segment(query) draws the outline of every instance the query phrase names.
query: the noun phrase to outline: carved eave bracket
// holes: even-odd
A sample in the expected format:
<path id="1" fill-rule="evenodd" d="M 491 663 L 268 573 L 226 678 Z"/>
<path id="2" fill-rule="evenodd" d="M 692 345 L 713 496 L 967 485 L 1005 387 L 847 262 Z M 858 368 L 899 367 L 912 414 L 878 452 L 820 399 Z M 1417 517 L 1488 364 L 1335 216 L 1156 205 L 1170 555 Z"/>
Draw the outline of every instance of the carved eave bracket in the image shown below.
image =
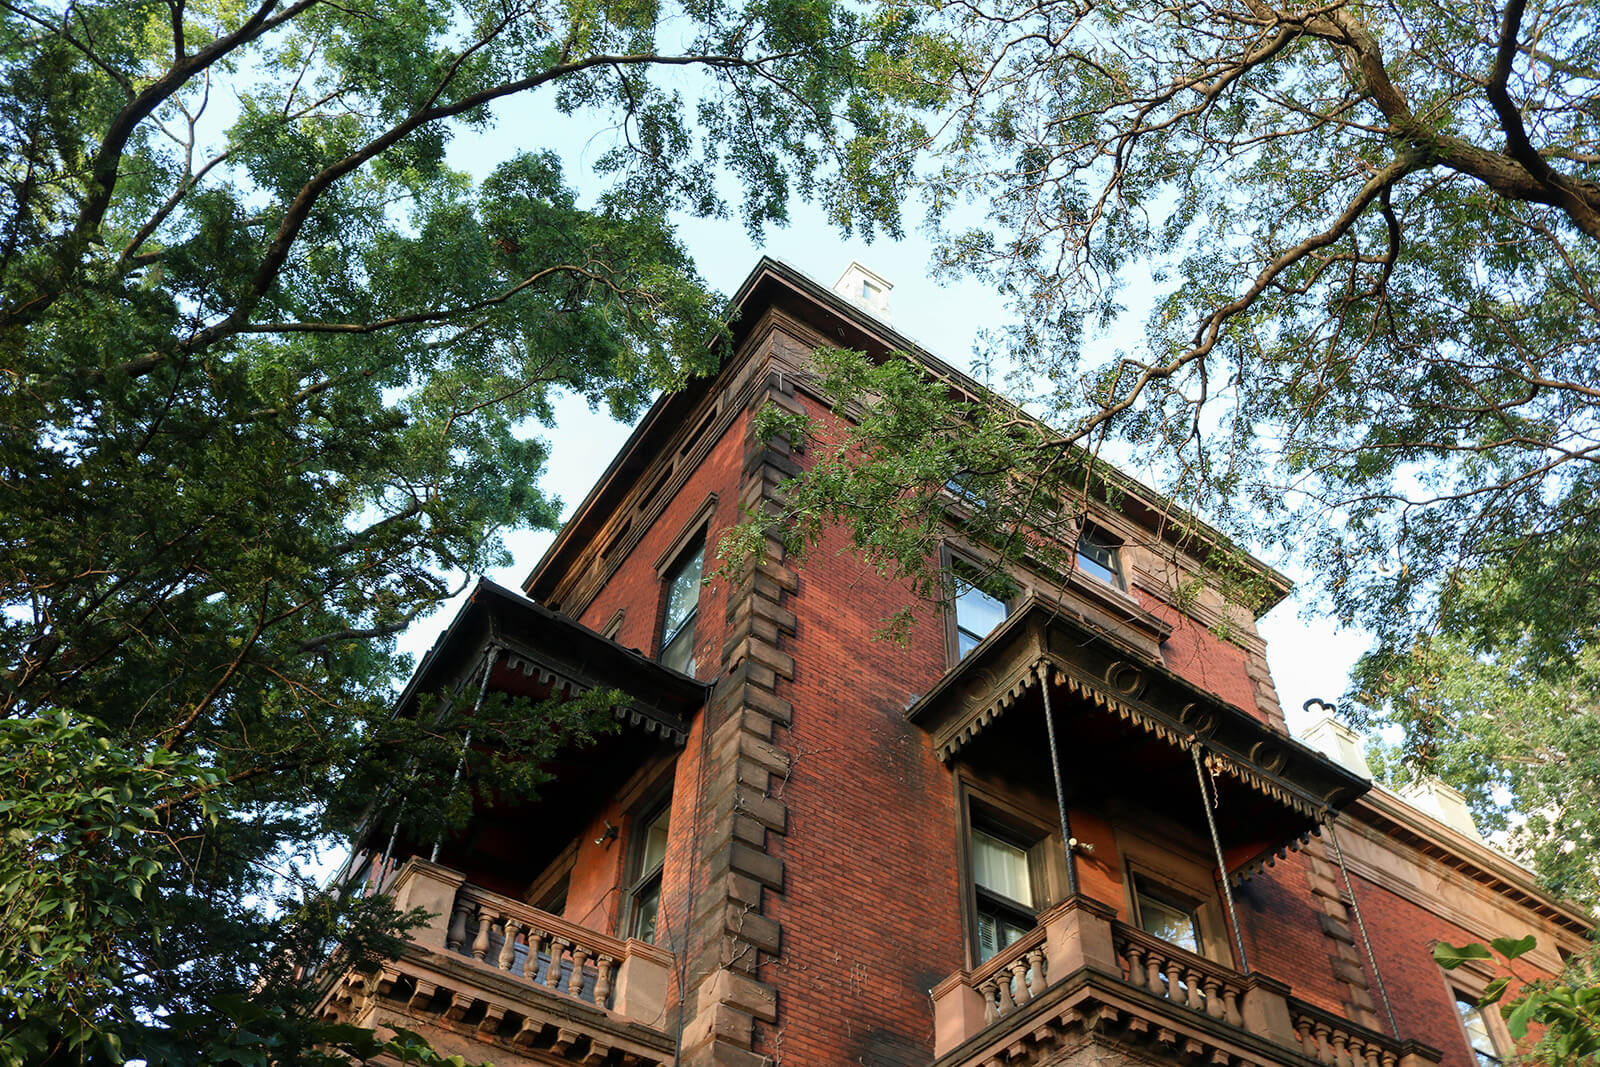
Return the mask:
<path id="1" fill-rule="evenodd" d="M 907 712 L 908 719 L 931 732 L 936 756 L 947 763 L 1044 680 L 1078 698 L 1081 706 L 1093 707 L 1180 749 L 1200 746 L 1207 767 L 1309 820 L 1313 828 L 1366 792 L 1371 784 L 1243 711 L 1198 688 L 1128 646 L 1037 599 L 1029 599 Z"/>

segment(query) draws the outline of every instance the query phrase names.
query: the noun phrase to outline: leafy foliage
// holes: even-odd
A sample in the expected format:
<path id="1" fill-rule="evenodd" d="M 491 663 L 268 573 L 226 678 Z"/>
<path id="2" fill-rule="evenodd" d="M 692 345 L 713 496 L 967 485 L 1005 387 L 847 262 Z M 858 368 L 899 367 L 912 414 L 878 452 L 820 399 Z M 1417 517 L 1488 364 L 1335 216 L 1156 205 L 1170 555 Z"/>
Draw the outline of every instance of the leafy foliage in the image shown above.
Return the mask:
<path id="1" fill-rule="evenodd" d="M 458 822 L 484 774 L 508 798 L 537 788 L 541 758 L 597 729 L 605 695 L 555 710 L 490 701 L 393 720 L 394 634 L 502 558 L 499 530 L 553 524 L 558 505 L 538 488 L 553 395 L 565 390 L 625 415 L 709 365 L 720 309 L 674 235 L 671 212 L 739 213 L 753 232 L 783 219 L 792 194 L 815 193 L 848 225 L 895 228 L 901 138 L 919 135 L 904 107 L 927 101 L 908 59 L 921 31 L 907 12 L 828 2 L 707 3 L 377 0 L 142 0 L 61 5 L 15 0 L 0 7 L 0 494 L 0 723 L 7 731 L 7 833 L 23 855 L 7 868 L 8 1012 L 0 1044 L 13 1059 L 75 1061 L 122 1055 L 158 1062 L 287 1062 L 325 1037 L 303 1018 L 305 992 L 294 973 L 337 941 L 382 954 L 404 923 L 381 903 L 314 891 L 294 874 L 313 847 L 397 806 L 424 841 Z M 580 198 L 534 124 L 518 124 L 516 148 L 481 183 L 447 165 L 452 136 L 491 124 L 496 103 L 534 93 L 542 121 L 614 129 L 597 193 Z M 469 715 L 474 732 L 458 791 L 450 788 Z"/>
<path id="2" fill-rule="evenodd" d="M 1513 998 L 1502 1007 L 1508 1030 L 1519 1045 L 1529 1037 L 1531 1025 L 1543 1028 L 1524 1055 L 1526 1060 L 1543 1062 L 1552 1066 L 1600 1063 L 1600 980 L 1592 960 L 1574 959 L 1566 964 L 1563 974 L 1554 979 L 1520 982 Z M 1487 946 L 1475 943 L 1457 947 L 1442 942 L 1433 949 L 1434 960 L 1444 969 L 1453 970 L 1470 960 L 1491 960 L 1498 954 L 1508 965 L 1537 946 L 1536 937 L 1528 935 L 1518 939 L 1504 937 L 1495 939 Z M 1516 980 L 1510 973 L 1492 980 L 1477 1003 L 1484 1008 L 1500 1002 Z"/>
<path id="3" fill-rule="evenodd" d="M 985 405 L 912 403 L 892 430 L 897 459 L 863 446 L 861 484 L 837 485 L 842 508 L 903 472 L 916 502 L 896 506 L 909 515 L 940 507 L 939 478 L 904 465 L 946 456 L 945 476 L 973 476 L 1003 517 L 1035 481 L 1052 488 L 994 544 L 1019 556 L 1016 529 L 1075 520 L 1053 487 L 1083 480 L 1072 446 L 1133 465 L 1173 499 L 1241 539 L 1296 556 L 1330 614 L 1371 631 L 1378 642 L 1346 709 L 1365 725 L 1397 725 L 1405 735 L 1403 758 L 1422 768 L 1462 770 L 1469 745 L 1535 810 L 1562 780 L 1575 805 L 1589 805 L 1577 737 L 1550 731 L 1558 704 L 1593 719 L 1592 634 L 1600 631 L 1596 398 L 1600 398 L 1600 36 L 1592 3 L 1281 5 L 1255 0 L 1152 5 L 1041 0 L 968 0 L 948 5 L 955 112 L 939 139 L 944 164 L 926 182 L 947 271 L 976 273 L 1012 303 L 1014 325 L 990 339 L 981 371 L 1053 432 L 1005 427 L 1007 475 L 984 486 L 984 454 L 1000 421 Z M 1478 677 L 1495 671 L 1501 690 L 1532 687 L 1545 695 L 1488 712 L 1480 700 L 1445 706 L 1413 685 L 1445 661 Z M 866 380 L 851 399 L 870 407 L 899 400 Z M 1122 315 L 1145 314 L 1142 337 L 1114 331 Z M 1445 744 L 1488 724 L 1490 740 Z M 1546 870 L 1565 890 L 1579 889 L 1570 871 Z M 1592 814 L 1564 823 L 1592 836 Z"/>

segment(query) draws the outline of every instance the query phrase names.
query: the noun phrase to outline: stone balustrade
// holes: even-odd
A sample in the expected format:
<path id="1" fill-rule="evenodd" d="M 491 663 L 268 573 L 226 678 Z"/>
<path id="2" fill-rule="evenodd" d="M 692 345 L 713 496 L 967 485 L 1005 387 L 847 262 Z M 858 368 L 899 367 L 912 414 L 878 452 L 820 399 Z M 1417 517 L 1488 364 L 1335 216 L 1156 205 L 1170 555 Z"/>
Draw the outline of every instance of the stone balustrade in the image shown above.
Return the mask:
<path id="1" fill-rule="evenodd" d="M 1350 1022 L 1301 1001 L 1291 998 L 1289 1004 L 1290 1017 L 1301 1051 L 1309 1058 L 1334 1067 L 1395 1067 L 1405 1061 L 1411 1051 L 1406 1044 Z"/>
<path id="2" fill-rule="evenodd" d="M 389 889 L 402 909 L 421 908 L 433 917 L 410 935 L 413 945 L 450 958 L 468 960 L 522 986 L 532 994 L 548 994 L 564 1000 L 577 1001 L 651 1027 L 662 1027 L 672 953 L 634 939 L 620 940 L 464 881 L 461 873 L 414 858 L 395 875 Z"/>
<path id="3" fill-rule="evenodd" d="M 446 948 L 558 994 L 573 997 L 602 1008 L 609 1008 L 617 969 L 626 952 L 626 944 L 603 934 L 575 926 L 555 916 L 468 884 L 458 890 L 447 936 Z"/>
<path id="4" fill-rule="evenodd" d="M 1161 997 L 1236 1027 L 1244 1025 L 1240 1006 L 1246 991 L 1240 976 L 1228 968 L 1152 936 L 1128 924 L 1114 922 L 1113 939 L 1124 979 Z"/>
<path id="5" fill-rule="evenodd" d="M 1022 1067 L 1058 1062 L 1059 1050 L 1097 1040 L 1142 1047 L 1159 1062 L 1299 1065 L 1311 1061 L 1334 1067 L 1437 1067 L 1441 1054 L 1419 1043 L 1397 1041 L 1291 997 L 1287 985 L 1259 973 L 1247 975 L 1163 941 L 1117 919 L 1114 908 L 1080 896 L 1063 902 L 1040 915 L 1038 927 L 974 970 L 954 972 L 932 989 L 935 1067 L 986 1067 L 999 1062 Z"/>
<path id="6" fill-rule="evenodd" d="M 1044 927 L 1038 927 L 997 954 L 971 974 L 969 984 L 983 999 L 985 1023 L 991 1023 L 1024 1005 L 1042 993 L 1048 981 L 1045 946 L 1046 934 Z"/>

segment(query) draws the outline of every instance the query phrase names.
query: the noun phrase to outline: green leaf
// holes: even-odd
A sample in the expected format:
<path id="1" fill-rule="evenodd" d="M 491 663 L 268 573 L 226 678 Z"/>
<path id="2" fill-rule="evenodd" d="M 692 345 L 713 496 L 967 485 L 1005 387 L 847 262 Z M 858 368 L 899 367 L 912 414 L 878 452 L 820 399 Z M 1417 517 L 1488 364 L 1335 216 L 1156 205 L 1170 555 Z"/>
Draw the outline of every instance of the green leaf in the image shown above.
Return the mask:
<path id="1" fill-rule="evenodd" d="M 1543 995 L 1538 993 L 1532 993 L 1510 1005 L 1506 1017 L 1507 1028 L 1513 1039 L 1520 1042 L 1527 1036 L 1529 1023 L 1543 1004 Z"/>
<path id="2" fill-rule="evenodd" d="M 1461 946 L 1454 946 L 1444 942 L 1440 942 L 1434 946 L 1432 953 L 1434 961 L 1444 969 L 1455 969 L 1467 961 L 1481 959 L 1485 960 L 1493 958 L 1490 951 L 1481 943 L 1471 943 Z"/>
<path id="3" fill-rule="evenodd" d="M 1536 947 L 1537 941 L 1534 935 L 1530 934 L 1518 939 L 1514 939 L 1505 937 L 1493 939 L 1490 943 L 1490 947 L 1508 960 L 1514 960 Z"/>
<path id="4" fill-rule="evenodd" d="M 1486 1006 L 1496 1003 L 1501 997 L 1512 980 L 1511 976 L 1502 976 L 1491 981 L 1485 988 L 1477 1003 L 1481 1006 Z"/>

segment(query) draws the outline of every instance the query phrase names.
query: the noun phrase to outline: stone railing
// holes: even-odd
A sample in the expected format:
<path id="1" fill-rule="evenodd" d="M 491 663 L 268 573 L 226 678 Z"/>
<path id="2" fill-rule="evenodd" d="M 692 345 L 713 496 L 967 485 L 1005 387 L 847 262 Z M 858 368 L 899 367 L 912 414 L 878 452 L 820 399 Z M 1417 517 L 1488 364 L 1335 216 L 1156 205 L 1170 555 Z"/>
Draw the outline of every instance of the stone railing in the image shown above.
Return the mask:
<path id="1" fill-rule="evenodd" d="M 990 1023 L 1027 1003 L 1042 993 L 1048 981 L 1045 946 L 1046 930 L 1039 926 L 1004 949 L 971 973 L 967 983 L 982 996 L 985 1022 Z"/>
<path id="2" fill-rule="evenodd" d="M 1165 942 L 1116 919 L 1113 907 L 1079 896 L 1043 912 L 1036 929 L 978 968 L 954 972 L 933 988 L 935 1067 L 977 1067 L 998 1062 L 1045 1062 L 1045 1051 L 1089 1032 L 1148 1047 L 1161 1063 L 1178 1056 L 1185 1062 L 1293 1064 L 1309 1060 L 1335 1067 L 1437 1067 L 1441 1054 L 1417 1042 L 1398 1042 L 1289 996 L 1289 986 L 1259 973 L 1246 975 Z"/>
<path id="3" fill-rule="evenodd" d="M 473 962 L 527 988 L 530 993 L 579 1001 L 652 1027 L 661 1027 L 672 957 L 670 952 L 634 939 L 622 941 L 466 882 L 459 872 L 414 858 L 399 871 L 389 888 L 401 909 L 420 908 L 433 916 L 427 925 L 411 932 L 412 944 L 449 957 Z"/>
<path id="4" fill-rule="evenodd" d="M 1244 1025 L 1240 1006 L 1246 990 L 1241 977 L 1230 969 L 1173 945 L 1125 923 L 1113 922 L 1113 940 L 1124 979 L 1170 1001 L 1237 1027 Z"/>
<path id="5" fill-rule="evenodd" d="M 1412 1044 L 1398 1041 L 1372 1030 L 1362 1027 L 1294 998 L 1288 998 L 1289 1016 L 1301 1051 L 1308 1057 L 1321 1063 L 1341 1067 L 1395 1067 L 1415 1052 Z"/>
<path id="6" fill-rule="evenodd" d="M 626 943 L 600 933 L 570 924 L 558 917 L 466 883 L 458 890 L 446 942 L 446 948 L 554 993 L 576 998 L 605 1009 L 610 1007 L 617 969 L 627 953 Z"/>

